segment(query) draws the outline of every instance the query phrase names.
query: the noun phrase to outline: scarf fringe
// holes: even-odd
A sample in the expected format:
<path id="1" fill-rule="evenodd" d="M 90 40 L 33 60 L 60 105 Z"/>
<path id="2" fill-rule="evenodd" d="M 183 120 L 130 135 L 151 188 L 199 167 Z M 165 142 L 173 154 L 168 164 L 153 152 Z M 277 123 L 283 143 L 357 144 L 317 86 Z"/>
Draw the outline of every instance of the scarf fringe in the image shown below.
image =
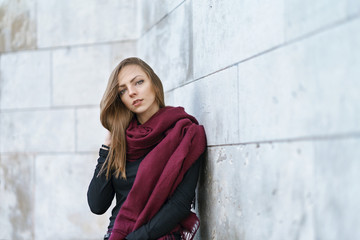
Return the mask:
<path id="1" fill-rule="evenodd" d="M 200 222 L 199 220 L 195 222 L 195 223 L 190 231 L 187 230 L 183 230 L 182 233 L 182 240 L 193 240 L 194 237 L 200 226 Z"/>

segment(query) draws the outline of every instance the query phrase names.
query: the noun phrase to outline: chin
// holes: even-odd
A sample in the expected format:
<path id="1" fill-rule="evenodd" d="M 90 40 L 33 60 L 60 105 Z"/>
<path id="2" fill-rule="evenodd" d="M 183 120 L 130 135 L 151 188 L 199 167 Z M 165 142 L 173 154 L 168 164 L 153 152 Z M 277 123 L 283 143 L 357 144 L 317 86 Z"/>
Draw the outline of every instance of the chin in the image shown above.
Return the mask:
<path id="1" fill-rule="evenodd" d="M 140 108 L 135 108 L 133 111 L 133 113 L 137 114 L 141 114 L 145 112 L 146 112 L 147 109 L 142 108 L 144 107 L 138 107 Z"/>

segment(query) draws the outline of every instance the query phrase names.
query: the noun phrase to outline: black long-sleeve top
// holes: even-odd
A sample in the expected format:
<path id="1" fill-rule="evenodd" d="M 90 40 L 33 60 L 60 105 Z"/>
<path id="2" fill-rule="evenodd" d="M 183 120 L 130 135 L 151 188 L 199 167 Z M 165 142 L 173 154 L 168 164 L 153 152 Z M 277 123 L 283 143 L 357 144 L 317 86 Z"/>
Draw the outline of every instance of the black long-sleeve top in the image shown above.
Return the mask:
<path id="1" fill-rule="evenodd" d="M 169 233 L 178 223 L 189 215 L 191 210 L 191 204 L 195 196 L 195 191 L 202 157 L 200 157 L 190 168 L 186 173 L 182 181 L 178 186 L 174 193 L 162 207 L 156 215 L 146 224 L 128 235 L 125 239 L 132 240 L 139 240 L 156 239 Z M 115 195 L 116 197 L 116 204 L 112 211 L 109 224 L 108 229 L 112 229 L 117 215 L 128 194 L 131 189 L 134 182 L 139 165 L 144 158 L 144 157 L 132 162 L 126 162 L 126 180 L 112 176 L 107 180 L 104 173 L 97 177 L 98 174 L 108 154 L 108 150 L 100 148 L 98 162 L 95 169 L 94 174 L 89 186 L 87 194 L 88 203 L 92 212 L 96 214 L 104 214 L 110 206 Z"/>

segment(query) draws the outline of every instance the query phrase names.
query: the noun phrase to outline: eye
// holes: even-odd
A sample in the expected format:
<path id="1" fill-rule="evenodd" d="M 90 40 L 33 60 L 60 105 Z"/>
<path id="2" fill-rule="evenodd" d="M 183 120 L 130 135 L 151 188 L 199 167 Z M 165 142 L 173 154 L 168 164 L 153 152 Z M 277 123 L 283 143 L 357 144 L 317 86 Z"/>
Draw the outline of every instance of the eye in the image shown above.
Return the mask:
<path id="1" fill-rule="evenodd" d="M 121 96 L 125 93 L 126 89 L 123 89 L 119 91 L 119 95 Z"/>
<path id="2" fill-rule="evenodd" d="M 140 80 L 136 82 L 136 85 L 141 85 L 144 81 L 145 80 Z"/>

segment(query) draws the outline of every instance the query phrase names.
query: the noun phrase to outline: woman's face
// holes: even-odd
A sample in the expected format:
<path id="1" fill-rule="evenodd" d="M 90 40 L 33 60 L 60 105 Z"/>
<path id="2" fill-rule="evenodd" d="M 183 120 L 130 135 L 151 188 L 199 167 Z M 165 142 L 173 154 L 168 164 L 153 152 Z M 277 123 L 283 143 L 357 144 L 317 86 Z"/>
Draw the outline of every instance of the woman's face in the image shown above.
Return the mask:
<path id="1" fill-rule="evenodd" d="M 142 124 L 145 122 L 154 114 L 160 109 L 156 101 L 156 97 L 154 89 L 153 89 L 151 80 L 143 70 L 140 66 L 132 64 L 133 65 L 127 65 L 122 68 L 118 76 L 119 90 L 119 94 L 122 101 L 127 108 L 131 111 L 137 115 L 138 121 Z"/>

